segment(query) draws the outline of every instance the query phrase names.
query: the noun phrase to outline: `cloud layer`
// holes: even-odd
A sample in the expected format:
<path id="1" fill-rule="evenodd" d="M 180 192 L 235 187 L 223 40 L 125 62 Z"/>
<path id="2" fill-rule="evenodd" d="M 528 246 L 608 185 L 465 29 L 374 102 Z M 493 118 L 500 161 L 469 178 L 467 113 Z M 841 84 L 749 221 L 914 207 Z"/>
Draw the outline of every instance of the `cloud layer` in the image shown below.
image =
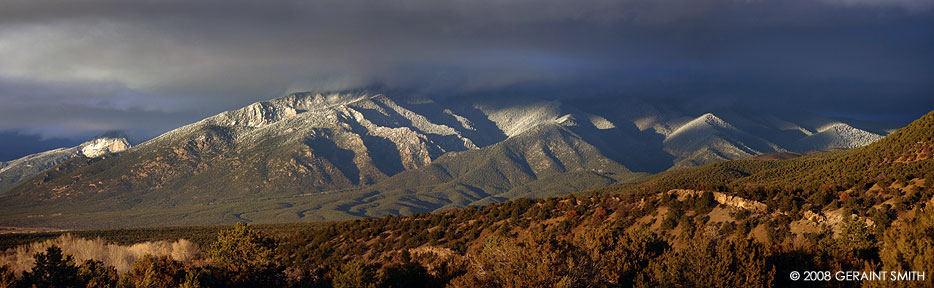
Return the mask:
<path id="1" fill-rule="evenodd" d="M 126 130 L 139 141 L 211 114 L 295 91 L 340 89 L 377 84 L 445 95 L 479 91 L 492 94 L 507 88 L 531 91 L 549 97 L 611 96 L 616 97 L 664 97 L 683 102 L 757 106 L 773 105 L 777 109 L 824 110 L 838 112 L 922 113 L 933 107 L 934 52 L 933 0 L 735 0 L 442 1 L 424 0 L 380 1 L 33 1 L 4 1 L 0 6 L 0 104 L 0 131 L 13 129 L 53 137 L 82 137 L 108 130 Z"/>

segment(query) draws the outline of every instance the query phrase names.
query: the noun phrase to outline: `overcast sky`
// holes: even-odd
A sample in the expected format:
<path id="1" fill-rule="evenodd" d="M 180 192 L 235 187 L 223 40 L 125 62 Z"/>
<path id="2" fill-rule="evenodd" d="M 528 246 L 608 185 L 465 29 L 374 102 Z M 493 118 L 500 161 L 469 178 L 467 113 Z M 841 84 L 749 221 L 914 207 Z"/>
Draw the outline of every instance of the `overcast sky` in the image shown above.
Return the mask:
<path id="1" fill-rule="evenodd" d="M 539 90 L 543 97 L 651 97 L 698 103 L 725 103 L 738 106 L 804 110 L 851 115 L 907 115 L 913 118 L 934 108 L 934 0 L 550 0 L 240 1 L 75 1 L 7 0 L 0 2 L 0 136 L 34 139 L 82 139 L 107 130 L 124 130 L 138 141 L 219 112 L 296 91 L 342 89 L 378 84 L 444 96 L 509 89 Z"/>

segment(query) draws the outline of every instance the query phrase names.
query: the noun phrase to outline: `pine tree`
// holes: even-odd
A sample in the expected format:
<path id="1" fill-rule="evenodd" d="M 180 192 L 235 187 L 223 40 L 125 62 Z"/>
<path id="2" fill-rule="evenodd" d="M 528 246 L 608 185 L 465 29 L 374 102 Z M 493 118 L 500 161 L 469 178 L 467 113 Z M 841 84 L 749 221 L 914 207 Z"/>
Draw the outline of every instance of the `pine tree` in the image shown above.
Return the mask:
<path id="1" fill-rule="evenodd" d="M 83 287 L 78 274 L 78 268 L 74 262 L 73 256 L 62 253 L 62 250 L 58 247 L 53 245 L 48 248 L 45 253 L 38 253 L 34 254 L 35 264 L 31 272 L 24 272 L 22 277 L 24 286 L 29 287 Z"/>

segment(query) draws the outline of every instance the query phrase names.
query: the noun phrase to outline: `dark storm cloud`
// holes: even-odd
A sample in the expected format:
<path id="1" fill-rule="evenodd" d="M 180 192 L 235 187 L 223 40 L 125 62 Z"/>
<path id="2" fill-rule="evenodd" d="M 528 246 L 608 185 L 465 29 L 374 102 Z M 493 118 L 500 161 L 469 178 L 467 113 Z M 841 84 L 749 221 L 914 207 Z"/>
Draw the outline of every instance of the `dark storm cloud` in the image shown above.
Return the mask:
<path id="1" fill-rule="evenodd" d="M 382 1 L 4 1 L 0 6 L 0 107 L 0 130 L 30 131 L 48 137 L 80 137 L 112 129 L 127 130 L 145 138 L 214 113 L 294 91 L 340 89 L 379 84 L 446 96 L 472 92 L 523 91 L 545 97 L 631 96 L 670 99 L 692 107 L 741 105 L 848 113 L 884 112 L 918 114 L 932 108 L 934 73 L 933 0 L 836 0 L 732 1 L 728 0 L 458 1 L 411 0 Z"/>

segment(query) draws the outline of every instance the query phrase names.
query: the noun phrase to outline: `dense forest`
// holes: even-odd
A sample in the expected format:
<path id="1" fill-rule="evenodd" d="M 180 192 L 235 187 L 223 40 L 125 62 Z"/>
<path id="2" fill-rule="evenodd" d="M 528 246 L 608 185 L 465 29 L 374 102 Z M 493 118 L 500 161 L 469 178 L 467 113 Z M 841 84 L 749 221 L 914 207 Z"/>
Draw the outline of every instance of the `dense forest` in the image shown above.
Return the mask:
<path id="1" fill-rule="evenodd" d="M 81 237 L 44 240 L 47 245 L 9 248 L 0 260 L 0 287 L 534 287 L 785 287 L 805 284 L 832 287 L 934 287 L 934 125 L 934 111 L 880 141 L 863 148 L 814 154 L 786 160 L 746 159 L 666 172 L 636 184 L 620 185 L 548 199 L 524 199 L 434 213 L 357 220 L 286 229 L 240 224 L 230 227 L 180 229 L 172 237 L 195 239 L 197 248 L 145 255 L 122 269 L 88 255 L 73 255 L 58 247 Z M 794 271 L 926 271 L 926 278 L 909 281 L 805 281 L 788 276 Z M 29 270 L 15 264 L 33 263 Z M 144 237 L 138 241 L 163 240 Z M 33 252 L 25 258 L 13 256 Z"/>

